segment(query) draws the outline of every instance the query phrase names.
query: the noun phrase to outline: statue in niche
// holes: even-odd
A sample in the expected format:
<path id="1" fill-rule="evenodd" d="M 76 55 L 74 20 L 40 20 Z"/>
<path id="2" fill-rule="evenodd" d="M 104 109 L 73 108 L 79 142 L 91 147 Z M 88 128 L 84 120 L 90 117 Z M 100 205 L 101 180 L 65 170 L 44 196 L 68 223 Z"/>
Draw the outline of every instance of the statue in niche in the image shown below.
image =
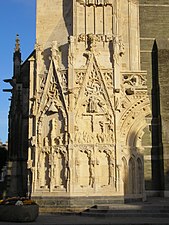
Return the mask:
<path id="1" fill-rule="evenodd" d="M 121 65 L 122 57 L 124 53 L 124 46 L 121 40 L 118 36 L 115 36 L 113 40 L 113 58 L 115 79 L 114 85 L 115 89 L 115 92 L 118 93 L 120 92 L 120 75 Z"/>
<path id="2" fill-rule="evenodd" d="M 88 34 L 87 37 L 88 50 L 91 51 L 93 51 L 95 49 L 96 45 L 96 36 L 93 34 Z M 91 4 L 90 2 L 89 4 Z"/>
<path id="3" fill-rule="evenodd" d="M 112 131 L 111 130 L 109 134 L 108 132 L 106 139 L 107 143 L 111 143 L 114 142 L 114 135 Z"/>
<path id="4" fill-rule="evenodd" d="M 121 38 L 120 36 L 119 41 L 119 55 L 122 57 L 123 56 L 125 52 L 125 48 Z"/>
<path id="5" fill-rule="evenodd" d="M 75 171 L 76 183 L 78 183 L 79 177 L 79 167 L 80 163 L 78 159 L 76 159 L 75 162 Z"/>
<path id="6" fill-rule="evenodd" d="M 89 172 L 90 175 L 89 180 L 89 185 L 92 187 L 94 187 L 95 179 L 95 171 L 94 162 L 92 162 L 90 163 Z"/>
<path id="7" fill-rule="evenodd" d="M 95 98 L 94 97 L 90 97 L 88 101 L 87 110 L 85 110 L 89 113 L 97 113 L 97 103 Z"/>
<path id="8" fill-rule="evenodd" d="M 53 183 L 55 188 L 58 187 L 57 180 L 57 166 L 55 162 L 53 165 Z"/>
<path id="9" fill-rule="evenodd" d="M 83 135 L 80 131 L 76 131 L 75 136 L 75 142 L 78 143 L 82 143 L 83 141 Z"/>
<path id="10" fill-rule="evenodd" d="M 114 163 L 111 159 L 110 161 L 109 166 L 109 185 L 113 185 L 114 183 L 114 174 L 115 170 L 114 172 L 115 166 L 114 168 Z"/>
<path id="11" fill-rule="evenodd" d="M 70 169 L 68 164 L 68 160 L 66 160 L 65 167 L 65 178 L 67 189 L 69 187 L 70 179 Z"/>
<path id="12" fill-rule="evenodd" d="M 55 152 L 53 155 L 53 161 L 52 172 L 52 176 L 53 180 L 52 178 L 53 182 L 53 185 L 55 188 L 58 187 L 57 180 L 57 175 L 58 177 L 57 170 L 57 155 Z"/>
<path id="13" fill-rule="evenodd" d="M 55 144 L 56 133 L 57 125 L 57 118 L 56 120 L 55 118 L 51 120 L 50 123 L 50 127 L 51 131 L 50 132 L 51 142 L 51 146 L 54 146 Z"/>
<path id="14" fill-rule="evenodd" d="M 42 135 L 41 137 L 42 133 L 42 121 L 39 121 L 38 127 L 37 138 L 37 143 L 40 148 L 42 147 Z"/>
<path id="15" fill-rule="evenodd" d="M 45 186 L 46 182 L 45 181 L 45 174 L 46 170 L 45 165 L 45 153 L 43 152 L 41 152 L 39 156 L 38 164 L 37 166 L 37 170 L 38 174 L 36 175 L 38 175 L 39 185 L 41 188 Z"/>
<path id="16" fill-rule="evenodd" d="M 95 179 L 95 160 L 94 160 L 92 152 L 91 151 L 88 153 L 89 161 L 89 185 L 93 188 L 94 187 Z"/>
<path id="17" fill-rule="evenodd" d="M 120 180 L 120 174 L 121 166 L 120 165 L 116 165 L 117 175 L 117 177 L 115 177 L 115 186 L 117 187 L 118 184 Z"/>
<path id="18" fill-rule="evenodd" d="M 34 97 L 33 100 L 33 101 L 31 105 L 30 114 L 31 116 L 35 116 L 36 114 L 36 102 Z"/>
<path id="19" fill-rule="evenodd" d="M 96 136 L 98 143 L 103 143 L 105 139 L 104 126 L 103 122 L 101 121 L 99 121 L 100 128 L 100 132 L 96 134 Z"/>
<path id="20" fill-rule="evenodd" d="M 111 143 L 114 142 L 114 131 L 113 133 L 114 129 L 113 124 L 109 124 L 108 128 L 107 141 L 107 142 Z"/>
<path id="21" fill-rule="evenodd" d="M 122 57 L 124 54 L 125 50 L 124 45 L 122 41 L 121 37 L 115 36 L 113 40 L 114 53 L 117 57 L 117 55 Z"/>

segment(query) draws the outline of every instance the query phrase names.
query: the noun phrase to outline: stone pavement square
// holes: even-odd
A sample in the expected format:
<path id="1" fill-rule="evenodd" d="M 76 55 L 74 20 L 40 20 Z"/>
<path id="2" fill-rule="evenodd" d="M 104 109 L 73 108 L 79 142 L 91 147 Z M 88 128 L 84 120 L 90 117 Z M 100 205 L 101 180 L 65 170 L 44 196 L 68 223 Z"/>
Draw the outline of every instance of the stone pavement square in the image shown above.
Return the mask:
<path id="1" fill-rule="evenodd" d="M 65 215 L 57 214 L 53 215 L 51 214 L 49 215 L 39 215 L 39 216 L 35 222 L 15 223 L 17 222 L 0 222 L 0 225 L 16 225 L 20 224 L 29 225 L 126 225 L 152 225 L 169 225 L 169 219 L 167 218 L 127 218 L 129 217 L 123 218 L 103 217 L 89 217 L 77 215 Z"/>

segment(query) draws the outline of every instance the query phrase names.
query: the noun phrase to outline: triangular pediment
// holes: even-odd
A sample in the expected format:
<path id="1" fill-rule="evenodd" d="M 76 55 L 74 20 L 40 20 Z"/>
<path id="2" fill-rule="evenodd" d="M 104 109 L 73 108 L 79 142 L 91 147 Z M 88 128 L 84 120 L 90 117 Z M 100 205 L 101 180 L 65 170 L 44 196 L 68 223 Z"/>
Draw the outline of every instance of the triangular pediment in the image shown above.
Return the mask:
<path id="1" fill-rule="evenodd" d="M 65 110 L 66 112 L 66 106 L 64 98 L 62 89 L 58 76 L 55 66 L 52 60 L 51 61 L 48 73 L 42 85 L 43 89 L 43 91 L 40 97 L 40 105 L 38 111 L 41 115 L 42 112 L 56 113 L 58 110 L 58 108 L 62 108 L 64 112 Z"/>

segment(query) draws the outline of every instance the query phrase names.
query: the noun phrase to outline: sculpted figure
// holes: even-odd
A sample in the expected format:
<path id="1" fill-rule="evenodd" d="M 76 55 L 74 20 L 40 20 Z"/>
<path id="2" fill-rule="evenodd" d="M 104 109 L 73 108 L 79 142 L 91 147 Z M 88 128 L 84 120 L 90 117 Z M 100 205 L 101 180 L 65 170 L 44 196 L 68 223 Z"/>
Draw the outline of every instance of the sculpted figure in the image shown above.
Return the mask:
<path id="1" fill-rule="evenodd" d="M 68 164 L 68 160 L 65 164 L 65 180 L 67 189 L 68 189 L 70 180 L 70 169 Z"/>
<path id="2" fill-rule="evenodd" d="M 57 179 L 58 175 L 57 174 L 57 154 L 56 151 L 53 155 L 52 171 L 52 176 L 53 186 L 56 187 L 58 186 Z"/>
<path id="3" fill-rule="evenodd" d="M 93 187 L 95 182 L 95 169 L 93 161 L 90 165 L 89 170 L 90 175 L 89 184 L 92 188 Z"/>
<path id="4" fill-rule="evenodd" d="M 44 187 L 45 185 L 45 153 L 43 152 L 41 152 L 39 157 L 38 166 L 37 165 L 38 169 L 38 175 L 39 185 L 40 187 Z"/>
<path id="5" fill-rule="evenodd" d="M 87 35 L 87 39 L 88 47 L 89 51 L 93 51 L 96 46 L 96 36 L 93 34 L 89 34 Z"/>
<path id="6" fill-rule="evenodd" d="M 90 113 L 96 113 L 97 111 L 97 104 L 96 100 L 92 97 L 90 97 L 88 103 L 87 108 L 87 112 Z"/>
<path id="7" fill-rule="evenodd" d="M 52 44 L 51 50 L 52 54 L 52 58 L 56 60 L 58 66 L 60 66 L 61 63 L 60 52 L 59 50 L 57 41 L 53 41 Z"/>
<path id="8" fill-rule="evenodd" d="M 80 163 L 78 159 L 76 159 L 75 162 L 75 171 L 76 181 L 78 184 L 79 176 L 79 167 Z"/>
<path id="9" fill-rule="evenodd" d="M 109 166 L 109 183 L 111 186 L 114 182 L 114 163 L 111 159 Z"/>
<path id="10" fill-rule="evenodd" d="M 94 154 L 90 151 L 88 152 L 89 162 L 89 184 L 92 188 L 94 186 L 95 180 L 95 161 L 93 155 Z"/>

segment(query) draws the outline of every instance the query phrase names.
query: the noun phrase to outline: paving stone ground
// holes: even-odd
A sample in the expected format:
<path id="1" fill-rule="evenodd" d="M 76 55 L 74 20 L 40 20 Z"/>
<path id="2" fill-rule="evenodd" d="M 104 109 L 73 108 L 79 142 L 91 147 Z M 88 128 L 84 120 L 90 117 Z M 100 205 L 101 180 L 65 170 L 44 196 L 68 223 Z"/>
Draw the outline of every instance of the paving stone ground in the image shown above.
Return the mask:
<path id="1" fill-rule="evenodd" d="M 169 225 L 169 217 L 161 218 L 163 217 L 157 218 L 159 217 L 145 217 L 147 218 L 139 217 L 129 217 L 127 214 L 126 217 L 120 218 L 122 217 L 110 217 L 106 216 L 106 212 L 103 216 L 85 216 L 78 214 L 40 214 L 35 222 L 31 222 L 27 223 L 27 222 L 23 223 L 9 222 L 4 222 L 0 221 L 0 225 L 16 225 L 20 224 L 29 225 Z M 159 205 L 169 206 L 169 199 L 155 198 L 154 198 L 143 204 L 152 204 L 152 208 L 155 205 Z"/>
<path id="2" fill-rule="evenodd" d="M 129 217 L 123 218 L 119 218 L 93 217 L 86 217 L 74 215 L 40 215 L 35 222 L 24 223 L 6 222 L 0 222 L 0 225 L 16 225 L 20 224 L 29 225 L 126 225 L 124 224 L 131 225 L 149 225 L 153 224 L 158 225 L 169 225 L 169 218 L 162 218 L 164 219 L 158 218 L 127 218 Z"/>

